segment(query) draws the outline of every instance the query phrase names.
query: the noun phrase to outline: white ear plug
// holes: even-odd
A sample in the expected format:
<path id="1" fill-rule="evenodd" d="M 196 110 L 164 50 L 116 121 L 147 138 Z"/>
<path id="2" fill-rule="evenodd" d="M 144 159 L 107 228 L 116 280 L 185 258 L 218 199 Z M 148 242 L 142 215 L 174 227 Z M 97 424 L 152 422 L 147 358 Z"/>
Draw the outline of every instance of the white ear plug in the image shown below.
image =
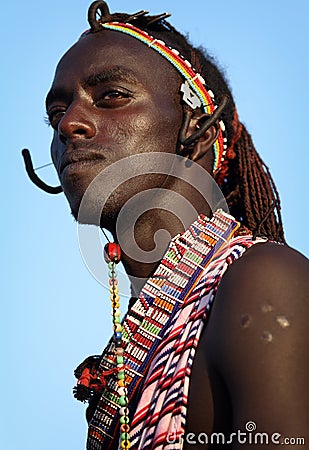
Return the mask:
<path id="1" fill-rule="evenodd" d="M 185 81 L 181 86 L 180 90 L 183 94 L 182 99 L 183 97 L 183 101 L 187 103 L 192 109 L 196 109 L 202 105 L 201 101 L 189 85 L 188 81 Z"/>

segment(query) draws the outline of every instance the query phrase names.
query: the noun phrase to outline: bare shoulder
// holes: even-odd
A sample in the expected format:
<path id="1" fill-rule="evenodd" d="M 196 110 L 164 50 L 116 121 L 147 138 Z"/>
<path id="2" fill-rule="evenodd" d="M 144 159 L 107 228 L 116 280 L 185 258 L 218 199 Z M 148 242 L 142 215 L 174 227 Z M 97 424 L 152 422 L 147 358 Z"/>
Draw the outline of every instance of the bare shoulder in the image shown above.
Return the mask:
<path id="1" fill-rule="evenodd" d="M 269 312 L 279 314 L 284 312 L 303 313 L 308 306 L 309 270 L 309 260 L 299 252 L 286 245 L 281 245 L 273 243 L 261 243 L 253 246 L 240 258 L 230 266 L 224 277 L 218 290 L 217 297 L 223 300 L 217 302 L 219 307 L 224 307 L 227 313 L 239 311 L 243 313 L 249 309 L 261 312 L 263 316 Z"/>
<path id="2" fill-rule="evenodd" d="M 266 431 L 275 431 L 279 429 L 287 433 L 305 433 L 308 418 L 307 385 L 309 363 L 308 356 L 309 261 L 298 252 L 287 246 L 269 243 L 253 245 L 240 259 L 233 263 L 224 276 L 219 287 L 203 341 L 207 349 L 208 362 L 224 380 L 234 412 L 234 426 L 243 427 L 247 420 L 254 420 Z"/>

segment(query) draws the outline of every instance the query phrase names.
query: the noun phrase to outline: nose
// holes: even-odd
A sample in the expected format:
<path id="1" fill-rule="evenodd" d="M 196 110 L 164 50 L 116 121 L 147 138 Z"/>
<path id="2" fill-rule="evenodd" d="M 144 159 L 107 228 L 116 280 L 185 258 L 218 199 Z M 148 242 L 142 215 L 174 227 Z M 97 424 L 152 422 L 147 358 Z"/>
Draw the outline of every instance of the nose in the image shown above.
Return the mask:
<path id="1" fill-rule="evenodd" d="M 58 132 L 60 140 L 65 144 L 69 141 L 77 139 L 90 139 L 95 136 L 96 132 L 96 128 L 94 123 L 89 115 L 86 111 L 82 106 L 76 106 L 72 104 L 65 113 L 61 119 L 58 126 Z"/>

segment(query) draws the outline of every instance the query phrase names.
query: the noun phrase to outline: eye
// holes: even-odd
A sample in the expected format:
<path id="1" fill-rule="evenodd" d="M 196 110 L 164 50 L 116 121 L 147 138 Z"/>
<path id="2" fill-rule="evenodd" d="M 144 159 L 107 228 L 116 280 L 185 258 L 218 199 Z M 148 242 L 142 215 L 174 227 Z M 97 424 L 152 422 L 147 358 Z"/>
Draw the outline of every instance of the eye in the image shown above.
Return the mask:
<path id="1" fill-rule="evenodd" d="M 97 101 L 95 102 L 95 106 L 96 106 L 100 108 L 110 108 L 123 106 L 129 102 L 132 96 L 132 95 L 129 91 L 122 89 L 110 89 L 106 90 L 97 97 L 99 97 Z"/>
<path id="2" fill-rule="evenodd" d="M 64 115 L 66 111 L 63 107 L 61 108 L 56 108 L 56 107 L 51 109 L 46 112 L 47 116 L 46 116 L 45 120 L 48 125 L 52 126 L 52 128 L 57 129 L 60 121 Z"/>

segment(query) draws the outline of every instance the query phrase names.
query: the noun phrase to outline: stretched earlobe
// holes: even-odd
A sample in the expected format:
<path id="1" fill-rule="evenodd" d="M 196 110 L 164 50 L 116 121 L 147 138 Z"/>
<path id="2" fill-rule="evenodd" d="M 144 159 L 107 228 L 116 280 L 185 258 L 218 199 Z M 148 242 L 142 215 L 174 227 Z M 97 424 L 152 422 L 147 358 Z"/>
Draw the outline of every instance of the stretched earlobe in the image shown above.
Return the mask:
<path id="1" fill-rule="evenodd" d="M 182 126 L 180 130 L 179 137 L 179 142 L 184 146 L 188 146 L 196 142 L 199 138 L 205 134 L 205 132 L 219 120 L 223 111 L 227 105 L 229 101 L 229 95 L 223 94 L 220 103 L 213 113 L 210 115 L 205 114 L 201 117 L 207 118 L 201 126 L 190 135 L 188 137 L 187 135 L 189 128 L 190 120 L 193 116 L 194 112 L 187 107 L 184 107 L 184 117 Z"/>
<path id="2" fill-rule="evenodd" d="M 220 127 L 218 122 L 217 122 L 209 128 L 204 134 L 203 136 L 199 138 L 195 144 L 191 146 L 191 150 L 188 158 L 196 163 L 200 158 L 204 157 L 207 152 L 212 149 L 213 145 L 218 137 L 219 133 L 219 127 Z M 197 122 L 196 126 L 197 130 L 200 126 Z M 203 116 L 199 120 L 203 120 Z"/>
<path id="3" fill-rule="evenodd" d="M 207 153 L 209 149 L 211 149 L 219 134 L 220 130 L 220 126 L 218 121 L 214 122 L 210 127 L 205 129 L 205 123 L 209 123 L 210 116 L 207 114 L 201 114 L 198 118 L 194 118 L 194 112 L 190 109 L 185 109 L 184 118 L 182 127 L 179 138 L 179 145 L 177 153 L 182 156 L 186 156 L 193 161 L 197 161 Z M 190 137 L 192 136 L 198 136 L 194 141 Z"/>

